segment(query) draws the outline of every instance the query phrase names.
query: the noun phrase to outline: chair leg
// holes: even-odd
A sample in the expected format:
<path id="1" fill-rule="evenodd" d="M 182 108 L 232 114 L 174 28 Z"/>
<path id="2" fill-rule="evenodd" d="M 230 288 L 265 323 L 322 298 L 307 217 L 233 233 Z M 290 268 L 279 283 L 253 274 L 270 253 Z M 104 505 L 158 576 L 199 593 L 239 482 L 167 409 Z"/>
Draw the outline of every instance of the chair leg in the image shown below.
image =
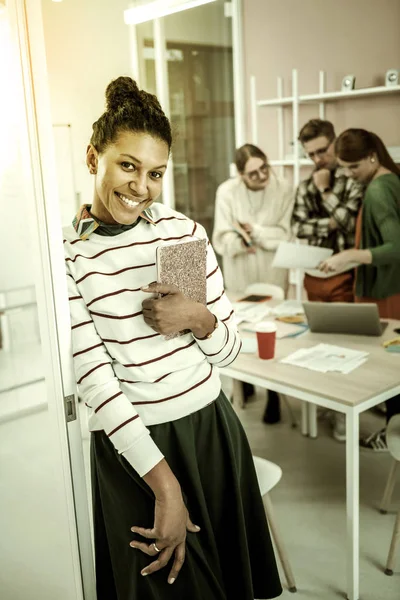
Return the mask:
<path id="1" fill-rule="evenodd" d="M 309 403 L 308 408 L 308 417 L 309 421 L 308 428 L 308 434 L 310 438 L 315 439 L 317 438 L 318 434 L 317 411 L 317 407 L 314 403 Z"/>
<path id="2" fill-rule="evenodd" d="M 394 459 L 391 466 L 388 478 L 380 506 L 380 511 L 382 514 L 386 514 L 390 503 L 395 483 L 397 467 L 399 466 L 400 462 Z"/>
<path id="3" fill-rule="evenodd" d="M 297 425 L 297 422 L 294 415 L 291 405 L 288 398 L 285 394 L 281 394 L 280 396 L 283 400 L 285 404 L 288 411 L 291 423 L 291 427 L 296 429 Z"/>
<path id="4" fill-rule="evenodd" d="M 397 546 L 400 539 L 400 511 L 399 509 L 397 516 L 393 532 L 392 537 L 391 543 L 388 556 L 385 570 L 385 574 L 389 575 L 393 575 L 393 571 L 394 565 Z"/>
<path id="5" fill-rule="evenodd" d="M 269 494 L 264 494 L 263 499 L 264 507 L 271 532 L 276 548 L 287 582 L 289 591 L 292 592 L 297 592 L 296 584 L 286 551 L 280 534 L 277 528 L 274 513 L 273 506 Z"/>
<path id="6" fill-rule="evenodd" d="M 309 432 L 309 421 L 308 417 L 309 409 L 309 403 L 305 401 L 302 401 L 301 406 L 301 432 L 303 436 L 308 436 Z"/>
<path id="7" fill-rule="evenodd" d="M 223 374 L 220 375 L 221 383 L 221 388 L 224 393 L 225 393 L 226 396 L 230 401 L 232 405 L 234 401 L 233 395 L 234 393 L 234 383 L 233 379 Z"/>
<path id="8" fill-rule="evenodd" d="M 242 382 L 234 378 L 233 383 L 233 404 L 242 409 L 244 409 L 246 405 L 244 399 L 243 387 Z"/>

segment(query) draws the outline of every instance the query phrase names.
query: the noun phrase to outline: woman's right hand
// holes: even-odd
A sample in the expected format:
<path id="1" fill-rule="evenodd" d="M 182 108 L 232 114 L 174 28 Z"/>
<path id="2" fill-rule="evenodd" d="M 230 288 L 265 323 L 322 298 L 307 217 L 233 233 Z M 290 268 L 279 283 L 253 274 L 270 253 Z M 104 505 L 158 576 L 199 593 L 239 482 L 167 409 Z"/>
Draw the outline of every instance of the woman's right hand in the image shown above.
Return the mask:
<path id="1" fill-rule="evenodd" d="M 154 527 L 150 529 L 134 526 L 130 530 L 149 540 L 156 540 L 152 543 L 133 541 L 129 545 L 156 559 L 141 571 L 142 576 L 149 575 L 165 567 L 173 555 L 174 559 L 172 567 L 167 580 L 171 585 L 176 579 L 184 563 L 186 550 L 186 537 L 187 531 L 194 533 L 200 532 L 200 528 L 192 523 L 182 497 L 180 486 L 176 481 L 176 484 L 155 496 Z"/>

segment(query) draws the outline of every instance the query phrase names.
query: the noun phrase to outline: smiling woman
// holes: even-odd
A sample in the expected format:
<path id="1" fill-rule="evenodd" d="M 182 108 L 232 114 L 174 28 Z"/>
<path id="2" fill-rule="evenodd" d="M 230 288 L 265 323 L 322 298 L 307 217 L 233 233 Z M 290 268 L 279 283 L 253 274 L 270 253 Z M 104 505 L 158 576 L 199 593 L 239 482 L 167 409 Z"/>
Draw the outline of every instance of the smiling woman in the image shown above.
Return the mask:
<path id="1" fill-rule="evenodd" d="M 126 76 L 108 84 L 106 92 L 107 111 L 93 124 L 93 133 L 87 151 L 87 164 L 90 173 L 95 175 L 95 192 L 91 211 L 94 216 L 109 224 L 132 224 L 139 216 L 161 193 L 161 181 L 166 169 L 172 140 L 171 130 L 168 120 L 163 113 L 156 97 L 139 90 L 135 82 Z M 144 111 L 145 101 L 149 104 L 149 119 Z"/>
<path id="2" fill-rule="evenodd" d="M 273 598 L 282 593 L 250 448 L 239 420 L 221 390 L 218 368 L 232 363 L 241 347 L 231 305 L 224 292 L 223 281 L 212 246 L 207 243 L 207 305 L 193 302 L 173 286 L 156 284 L 156 250 L 160 245 L 197 238 L 208 239 L 203 226 L 155 201 L 160 195 L 172 140 L 170 125 L 155 96 L 139 90 L 131 78 L 121 77 L 111 83 L 106 90 L 107 110 L 93 125 L 93 133 L 87 152 L 87 166 L 94 179 L 93 203 L 82 207 L 72 225 L 64 230 L 75 370 L 80 397 L 90 409 L 90 418 L 97 591 L 97 600 L 146 598 L 156 600 L 172 597 L 176 600 L 212 600 Z M 172 340 L 165 334 L 184 330 L 189 332 Z"/>
<path id="3" fill-rule="evenodd" d="M 167 166 L 169 149 L 166 143 L 145 133 L 130 132 L 126 131 L 120 133 L 115 143 L 107 146 L 102 153 L 98 152 L 94 145 L 90 144 L 87 153 L 87 162 L 90 172 L 95 175 L 95 189 L 91 213 L 106 223 L 115 224 L 131 224 L 136 221 L 140 214 L 158 198 L 161 192 L 162 178 Z"/>

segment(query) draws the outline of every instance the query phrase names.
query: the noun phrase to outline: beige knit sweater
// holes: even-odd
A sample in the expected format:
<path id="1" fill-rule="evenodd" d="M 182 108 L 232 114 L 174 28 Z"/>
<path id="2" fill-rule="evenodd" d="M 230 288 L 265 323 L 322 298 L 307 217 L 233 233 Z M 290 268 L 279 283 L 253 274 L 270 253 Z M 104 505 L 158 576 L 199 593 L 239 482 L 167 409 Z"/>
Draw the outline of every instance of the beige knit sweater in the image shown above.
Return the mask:
<path id="1" fill-rule="evenodd" d="M 284 269 L 275 269 L 271 265 L 275 251 L 280 241 L 288 240 L 292 237 L 290 225 L 294 201 L 294 192 L 290 183 L 272 174 L 265 190 L 253 192 L 248 189 L 240 177 L 230 179 L 221 184 L 217 189 L 214 228 L 212 240 L 215 251 L 222 256 L 225 286 L 228 291 L 244 291 L 247 285 L 257 282 L 271 283 L 282 287 L 286 293 L 288 285 L 288 271 Z M 232 224 L 235 221 L 252 224 L 253 228 L 252 238 L 256 253 L 248 254 L 239 235 L 234 230 Z"/>

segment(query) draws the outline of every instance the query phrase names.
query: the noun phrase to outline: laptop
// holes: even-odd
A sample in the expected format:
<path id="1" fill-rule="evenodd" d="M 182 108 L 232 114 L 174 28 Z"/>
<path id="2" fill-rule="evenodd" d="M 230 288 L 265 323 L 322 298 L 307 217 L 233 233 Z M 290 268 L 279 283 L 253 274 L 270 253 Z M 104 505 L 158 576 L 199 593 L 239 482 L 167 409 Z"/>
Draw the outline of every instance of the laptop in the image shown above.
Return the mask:
<path id="1" fill-rule="evenodd" d="M 318 333 L 353 334 L 359 335 L 376 336 L 382 335 L 387 326 L 387 322 L 381 322 L 379 316 L 378 308 L 376 304 L 372 303 L 346 303 L 302 302 L 310 331 Z"/>

